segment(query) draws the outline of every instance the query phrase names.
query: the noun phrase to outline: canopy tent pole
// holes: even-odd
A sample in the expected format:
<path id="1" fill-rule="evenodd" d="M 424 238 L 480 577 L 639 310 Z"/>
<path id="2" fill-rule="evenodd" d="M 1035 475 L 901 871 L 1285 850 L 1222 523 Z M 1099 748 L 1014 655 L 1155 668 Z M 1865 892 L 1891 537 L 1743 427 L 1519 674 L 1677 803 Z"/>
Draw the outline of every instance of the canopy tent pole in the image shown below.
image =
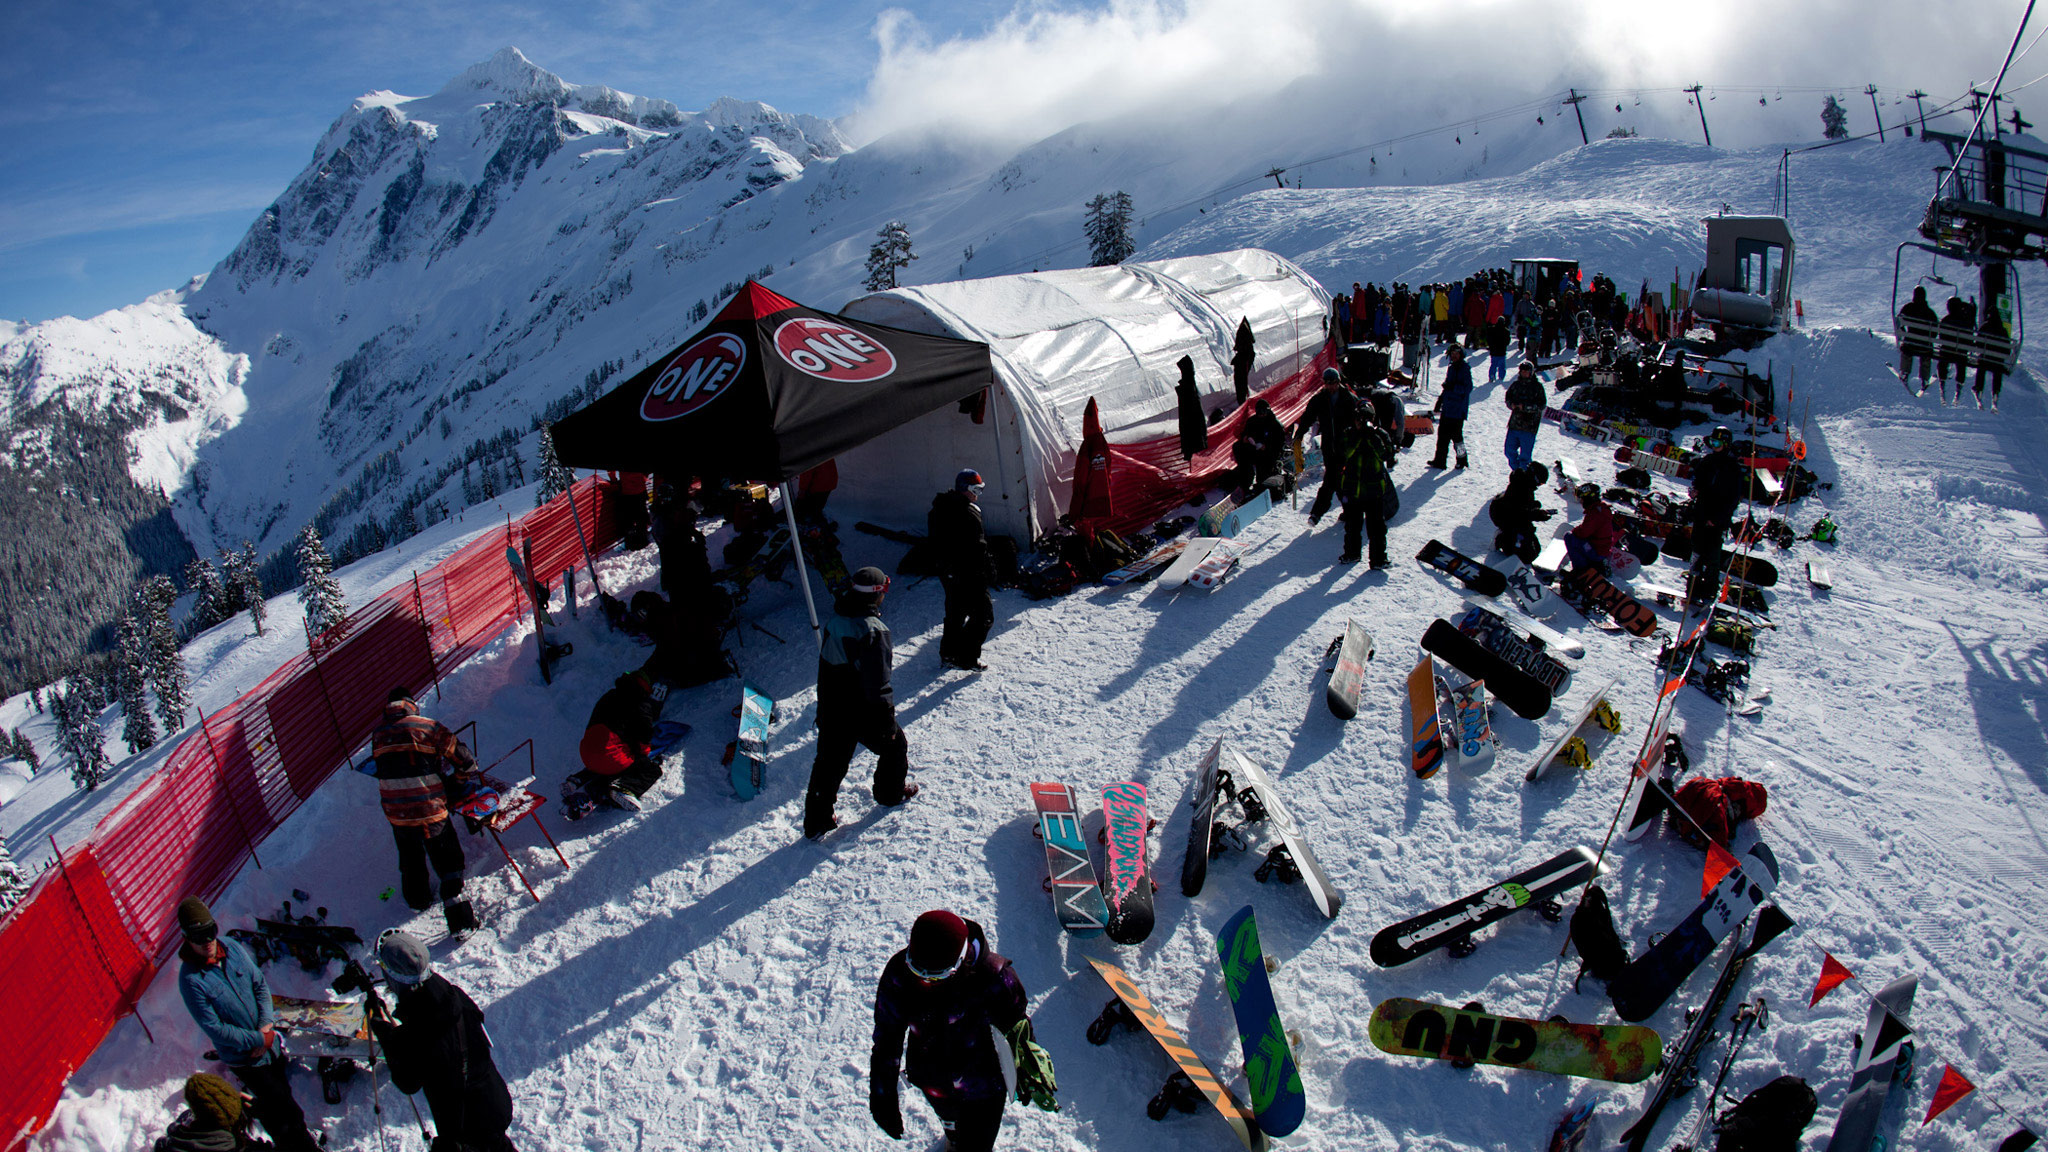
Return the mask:
<path id="1" fill-rule="evenodd" d="M 818 646 L 822 649 L 822 632 L 802 553 L 801 538 L 794 512 L 794 499 L 787 480 L 780 485 L 790 537 L 791 550 L 794 557 L 798 574 L 798 582 L 803 594 L 810 620 Z"/>

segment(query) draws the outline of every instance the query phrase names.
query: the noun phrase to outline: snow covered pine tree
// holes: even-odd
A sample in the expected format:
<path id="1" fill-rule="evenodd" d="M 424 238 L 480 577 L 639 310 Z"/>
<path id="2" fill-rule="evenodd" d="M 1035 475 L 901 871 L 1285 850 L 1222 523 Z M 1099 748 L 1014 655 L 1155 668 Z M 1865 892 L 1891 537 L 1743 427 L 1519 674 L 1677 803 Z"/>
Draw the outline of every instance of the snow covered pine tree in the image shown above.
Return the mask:
<path id="1" fill-rule="evenodd" d="M 347 617 L 349 610 L 340 584 L 332 575 L 333 564 L 314 525 L 308 524 L 299 535 L 296 545 L 296 556 L 301 579 L 298 595 L 305 612 L 306 626 L 310 636 L 320 636 Z"/>
<path id="2" fill-rule="evenodd" d="M 539 430 L 538 455 L 538 489 L 536 495 L 536 507 L 543 506 L 562 493 L 568 491 L 573 484 L 573 475 L 560 461 L 551 433 L 551 425 L 543 424 Z"/>
<path id="3" fill-rule="evenodd" d="M 898 221 L 890 221 L 878 230 L 876 242 L 872 245 L 867 259 L 864 286 L 872 292 L 892 289 L 898 286 L 897 273 L 917 258 L 912 249 L 912 241 L 906 226 Z"/>
<path id="4" fill-rule="evenodd" d="M 1113 193 L 1099 194 L 1087 202 L 1084 230 L 1091 247 L 1090 263 L 1094 266 L 1113 266 L 1121 263 L 1133 254 L 1136 246 L 1130 235 L 1133 212 L 1132 198 L 1126 192 L 1118 191 Z"/>
<path id="5" fill-rule="evenodd" d="M 91 791 L 106 777 L 112 765 L 103 747 L 103 734 L 98 724 L 97 715 L 100 705 L 89 686 L 81 682 L 70 686 L 68 691 L 51 690 L 53 702 L 59 706 L 58 716 L 60 740 L 64 749 L 73 759 L 71 772 L 73 780 L 84 790 Z"/>
<path id="6" fill-rule="evenodd" d="M 150 713 L 147 698 L 149 647 L 145 639 L 145 627 L 132 608 L 120 623 L 117 662 L 119 702 L 124 716 L 123 739 L 131 755 L 148 749 L 156 743 L 158 735 L 156 724 Z"/>
<path id="7" fill-rule="evenodd" d="M 137 594 L 135 614 L 142 623 L 147 644 L 147 679 L 157 698 L 156 715 L 166 734 L 182 729 L 185 712 L 190 703 L 189 682 L 178 637 L 168 613 L 177 593 L 167 578 L 159 575 L 151 578 Z"/>
<path id="8" fill-rule="evenodd" d="M 0 838 L 0 916 L 12 909 L 26 894 L 31 886 L 29 878 L 23 869 L 13 861 L 3 838 Z"/>
<path id="9" fill-rule="evenodd" d="M 262 637 L 266 606 L 258 562 L 253 544 L 245 539 L 241 549 L 225 551 L 223 555 L 225 574 L 233 598 L 248 610 L 257 635 Z"/>

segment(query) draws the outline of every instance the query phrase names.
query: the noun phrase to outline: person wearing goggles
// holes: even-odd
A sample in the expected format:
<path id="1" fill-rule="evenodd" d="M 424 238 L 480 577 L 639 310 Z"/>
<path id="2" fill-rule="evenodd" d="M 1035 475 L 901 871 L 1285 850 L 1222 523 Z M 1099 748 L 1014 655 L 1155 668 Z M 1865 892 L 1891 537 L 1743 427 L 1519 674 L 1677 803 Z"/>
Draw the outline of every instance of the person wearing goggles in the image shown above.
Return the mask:
<path id="1" fill-rule="evenodd" d="M 1057 1083 L 1048 1054 L 1035 1042 L 1026 993 L 1009 960 L 994 952 L 979 924 L 938 908 L 917 917 L 907 945 L 887 962 L 877 986 L 869 1103 L 874 1122 L 893 1139 L 903 1139 L 905 1127 L 898 1099 L 899 1072 L 923 1093 L 944 1127 L 949 1152 L 986 1152 L 995 1146 L 1008 1089 L 991 1030 L 1000 1031 L 1009 1041 L 1017 1074 L 1016 1097 L 1048 1111 L 1057 1111 Z"/>
<path id="2" fill-rule="evenodd" d="M 857 747 L 866 747 L 878 756 L 872 789 L 876 802 L 888 808 L 903 804 L 916 795 L 920 786 L 908 780 L 908 740 L 895 718 L 892 682 L 893 646 L 891 631 L 879 616 L 890 579 L 880 569 L 869 566 L 852 572 L 848 591 L 836 599 L 834 616 L 826 623 L 819 655 L 816 721 L 818 735 L 815 758 L 807 792 L 803 836 L 818 841 L 839 825 L 834 812 L 837 796 Z"/>

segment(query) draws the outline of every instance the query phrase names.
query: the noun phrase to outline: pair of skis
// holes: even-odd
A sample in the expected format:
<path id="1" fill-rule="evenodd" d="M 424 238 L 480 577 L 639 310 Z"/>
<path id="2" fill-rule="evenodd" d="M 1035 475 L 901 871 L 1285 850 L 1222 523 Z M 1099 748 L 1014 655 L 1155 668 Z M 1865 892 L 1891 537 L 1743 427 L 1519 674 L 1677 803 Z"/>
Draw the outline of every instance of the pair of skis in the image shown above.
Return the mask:
<path id="1" fill-rule="evenodd" d="M 1090 937 L 1106 933 L 1119 944 L 1138 944 L 1148 937 L 1154 925 L 1154 886 L 1147 869 L 1147 837 L 1150 829 L 1144 784 L 1122 781 L 1105 788 L 1103 796 L 1105 858 L 1103 880 L 1098 884 L 1089 851 L 1082 834 L 1080 814 L 1073 787 L 1062 783 L 1034 783 L 1029 786 L 1038 821 L 1036 831 L 1044 843 L 1048 865 L 1048 882 L 1061 926 L 1075 936 Z"/>

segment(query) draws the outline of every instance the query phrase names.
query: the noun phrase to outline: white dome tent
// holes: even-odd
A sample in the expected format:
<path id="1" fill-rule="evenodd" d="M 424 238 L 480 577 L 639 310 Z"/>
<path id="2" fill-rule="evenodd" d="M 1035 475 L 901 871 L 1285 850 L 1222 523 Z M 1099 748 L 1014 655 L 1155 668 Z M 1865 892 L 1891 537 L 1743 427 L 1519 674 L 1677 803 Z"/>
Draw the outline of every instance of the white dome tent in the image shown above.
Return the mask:
<path id="1" fill-rule="evenodd" d="M 921 532 L 932 494 L 949 487 L 960 468 L 976 468 L 988 484 L 981 501 L 989 534 L 1009 534 L 1026 544 L 1057 521 L 1069 498 L 1084 409 L 1091 397 L 1097 400 L 1104 431 L 1113 446 L 1177 436 L 1176 362 L 1192 356 L 1205 411 L 1236 406 L 1229 359 L 1239 321 L 1248 319 L 1257 345 L 1249 386 L 1255 393 L 1304 371 L 1323 347 L 1330 294 L 1290 260 L 1263 250 L 1243 249 L 1218 254 L 904 287 L 858 298 L 840 310 L 846 316 L 918 332 L 980 341 L 989 345 L 997 381 L 981 424 L 952 405 L 905 424 L 838 457 L 841 482 L 833 512 Z"/>

